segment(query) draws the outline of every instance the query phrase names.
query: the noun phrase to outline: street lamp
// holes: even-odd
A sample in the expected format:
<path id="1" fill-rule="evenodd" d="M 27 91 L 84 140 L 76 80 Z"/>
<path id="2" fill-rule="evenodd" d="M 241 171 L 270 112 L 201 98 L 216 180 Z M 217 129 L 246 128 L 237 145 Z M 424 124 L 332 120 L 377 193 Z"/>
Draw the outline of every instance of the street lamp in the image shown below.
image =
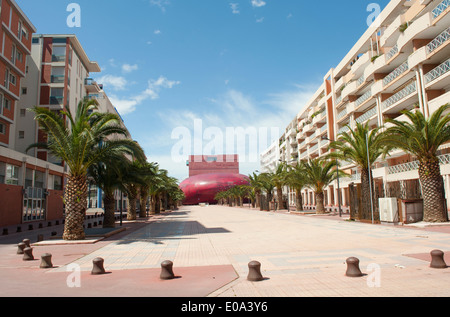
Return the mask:
<path id="1" fill-rule="evenodd" d="M 339 171 L 339 164 L 337 158 L 336 159 L 337 177 L 337 193 L 339 213 L 339 217 L 342 217 L 341 198 L 340 200 L 340 188 Z M 327 140 L 331 142 L 331 140 L 330 139 L 326 137 L 322 137 L 322 140 Z"/>

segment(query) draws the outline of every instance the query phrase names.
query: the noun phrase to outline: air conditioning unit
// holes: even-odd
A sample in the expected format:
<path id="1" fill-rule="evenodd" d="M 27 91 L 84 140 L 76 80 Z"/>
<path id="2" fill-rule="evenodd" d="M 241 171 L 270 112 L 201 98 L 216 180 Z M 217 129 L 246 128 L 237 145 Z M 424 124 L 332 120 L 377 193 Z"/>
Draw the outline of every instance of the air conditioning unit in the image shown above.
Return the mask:
<path id="1" fill-rule="evenodd" d="M 379 198 L 379 206 L 380 220 L 381 222 L 396 223 L 398 222 L 398 211 L 397 198 Z"/>

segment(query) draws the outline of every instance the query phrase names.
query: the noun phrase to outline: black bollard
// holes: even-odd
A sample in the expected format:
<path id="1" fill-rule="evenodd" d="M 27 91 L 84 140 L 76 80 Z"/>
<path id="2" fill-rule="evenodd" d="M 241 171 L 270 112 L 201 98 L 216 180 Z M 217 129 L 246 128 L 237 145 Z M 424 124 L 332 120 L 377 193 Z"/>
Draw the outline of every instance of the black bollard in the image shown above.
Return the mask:
<path id="1" fill-rule="evenodd" d="M 346 260 L 347 266 L 346 276 L 351 277 L 359 277 L 363 276 L 362 272 L 360 271 L 359 264 L 360 260 L 355 257 L 351 257 Z"/>
<path id="2" fill-rule="evenodd" d="M 248 275 L 247 280 L 252 281 L 262 281 L 263 279 L 263 277 L 261 273 L 261 263 L 256 261 L 251 261 L 248 265 L 249 271 Z"/>
<path id="3" fill-rule="evenodd" d="M 23 262 L 24 261 L 29 261 L 34 260 L 34 257 L 32 251 L 33 249 L 30 247 L 26 247 L 24 250 Z"/>
<path id="4" fill-rule="evenodd" d="M 47 268 L 51 268 L 53 267 L 52 260 L 51 262 L 52 255 L 48 253 L 46 253 L 41 256 L 41 261 L 40 268 L 47 269 Z"/>
<path id="5" fill-rule="evenodd" d="M 24 254 L 24 249 L 26 248 L 26 244 L 22 242 L 18 244 L 17 254 Z"/>
<path id="6" fill-rule="evenodd" d="M 173 262 L 169 261 L 165 261 L 161 263 L 161 270 L 160 279 L 165 280 L 167 280 L 174 279 L 173 266 Z"/>
<path id="7" fill-rule="evenodd" d="M 430 253 L 432 258 L 431 260 L 430 267 L 433 268 L 440 269 L 447 268 L 446 261 L 445 263 L 444 256 L 444 252 L 440 250 L 434 250 Z"/>
<path id="8" fill-rule="evenodd" d="M 99 275 L 104 274 L 106 273 L 104 267 L 104 259 L 99 257 L 98 257 L 93 260 L 93 268 L 91 272 L 92 275 Z"/>

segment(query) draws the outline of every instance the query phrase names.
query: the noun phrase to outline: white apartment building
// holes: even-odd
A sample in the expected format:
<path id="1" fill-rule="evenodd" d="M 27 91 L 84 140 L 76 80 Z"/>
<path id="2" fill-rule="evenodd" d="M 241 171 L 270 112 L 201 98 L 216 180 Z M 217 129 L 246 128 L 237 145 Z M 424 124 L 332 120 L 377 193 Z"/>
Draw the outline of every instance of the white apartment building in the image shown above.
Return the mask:
<path id="1" fill-rule="evenodd" d="M 263 173 L 268 173 L 273 172 L 276 170 L 277 164 L 279 164 L 280 157 L 279 142 L 277 139 L 276 141 L 272 143 L 268 149 L 263 152 L 260 156 L 260 172 Z"/>
<path id="2" fill-rule="evenodd" d="M 283 161 L 293 163 L 302 160 L 323 156 L 328 152 L 329 139 L 336 140 L 340 133 L 355 126 L 357 122 L 362 123 L 369 122 L 370 127 L 382 127 L 385 123 L 385 118 L 406 119 L 400 112 L 405 109 L 418 109 L 428 116 L 440 106 L 450 102 L 450 0 L 392 0 L 380 14 L 379 23 L 370 26 L 338 65 L 325 74 L 323 83 L 295 118 L 296 128 L 290 123 L 280 140 L 280 157 Z M 373 173 L 376 194 L 380 197 L 396 197 L 406 199 L 417 199 L 421 197 L 418 179 L 417 164 L 412 157 L 399 150 L 383 161 L 375 162 Z M 359 170 L 347 162 L 341 162 L 342 167 L 349 175 L 346 179 L 340 179 L 339 190 L 336 182 L 328 187 L 325 198 L 328 209 L 337 209 L 339 194 L 344 211 L 349 203 L 349 185 L 360 183 Z M 441 147 L 441 170 L 444 177 L 446 193 L 450 193 L 450 144 Z M 315 206 L 314 196 L 308 189 L 303 192 L 303 201 L 306 206 Z M 291 199 L 291 206 L 296 203 Z"/>

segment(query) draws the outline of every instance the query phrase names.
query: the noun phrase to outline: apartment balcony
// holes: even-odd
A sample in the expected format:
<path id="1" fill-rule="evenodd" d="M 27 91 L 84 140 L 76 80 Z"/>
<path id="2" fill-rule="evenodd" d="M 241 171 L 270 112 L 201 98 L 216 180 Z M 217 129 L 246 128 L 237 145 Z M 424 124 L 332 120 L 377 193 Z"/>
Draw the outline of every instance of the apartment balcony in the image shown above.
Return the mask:
<path id="1" fill-rule="evenodd" d="M 64 97 L 62 96 L 50 96 L 50 105 L 63 105 L 64 103 Z"/>
<path id="2" fill-rule="evenodd" d="M 349 132 L 350 130 L 350 128 L 346 125 L 342 127 L 337 131 L 337 135 L 338 135 L 345 132 Z"/>
<path id="3" fill-rule="evenodd" d="M 52 62 L 64 62 L 65 64 L 66 59 L 66 55 L 52 55 Z"/>
<path id="4" fill-rule="evenodd" d="M 344 118 L 348 113 L 346 106 L 345 109 L 344 109 L 338 113 L 336 118 L 337 120 L 338 121 Z"/>
<path id="5" fill-rule="evenodd" d="M 386 54 L 386 62 L 387 62 L 391 61 L 394 57 L 394 56 L 398 55 L 399 51 L 399 48 L 397 44 L 393 46 Z"/>
<path id="6" fill-rule="evenodd" d="M 51 83 L 62 84 L 64 84 L 65 80 L 65 76 L 63 75 L 51 75 Z"/>
<path id="7" fill-rule="evenodd" d="M 445 14 L 448 13 L 450 6 L 450 0 L 444 0 L 436 6 L 432 11 L 431 13 L 432 17 L 433 22 Z"/>
<path id="8" fill-rule="evenodd" d="M 404 16 L 405 15 L 400 15 L 387 27 L 380 39 L 380 43 L 381 47 L 391 47 L 395 45 L 400 32 L 399 30 L 400 26 L 404 24 L 406 22 Z"/>
<path id="9" fill-rule="evenodd" d="M 426 89 L 427 88 L 442 89 L 450 84 L 450 58 L 435 68 L 433 69 L 424 76 Z"/>
<path id="10" fill-rule="evenodd" d="M 428 105 L 429 111 L 430 113 L 434 113 L 439 107 L 448 103 L 450 99 L 450 91 L 449 91 L 444 94 L 440 96 L 428 101 Z"/>
<path id="11" fill-rule="evenodd" d="M 395 113 L 395 108 L 400 108 L 396 106 L 400 106 L 409 101 L 410 101 L 411 97 L 415 96 L 417 93 L 417 86 L 415 81 L 413 81 L 413 82 L 409 84 L 404 88 L 383 102 L 382 103 L 382 111 L 385 112 L 389 109 L 389 110 L 393 110 Z"/>
<path id="12" fill-rule="evenodd" d="M 102 90 L 98 84 L 91 78 L 86 78 L 84 83 L 85 85 L 85 87 L 89 94 L 90 93 L 97 93 L 101 91 Z"/>
<path id="13" fill-rule="evenodd" d="M 378 108 L 374 107 L 367 111 L 356 119 L 354 120 L 358 123 L 362 124 L 368 120 L 369 120 L 376 116 L 377 114 L 377 109 Z"/>
<path id="14" fill-rule="evenodd" d="M 373 91 L 369 90 L 366 92 L 356 100 L 354 104 L 355 104 L 355 109 L 359 108 L 361 106 L 369 100 L 370 100 L 372 96 L 372 92 Z"/>
<path id="15" fill-rule="evenodd" d="M 403 74 L 409 70 L 408 63 L 408 61 L 405 62 L 395 69 L 388 75 L 383 79 L 383 84 L 385 87 L 392 83 L 393 81 L 397 79 Z"/>

